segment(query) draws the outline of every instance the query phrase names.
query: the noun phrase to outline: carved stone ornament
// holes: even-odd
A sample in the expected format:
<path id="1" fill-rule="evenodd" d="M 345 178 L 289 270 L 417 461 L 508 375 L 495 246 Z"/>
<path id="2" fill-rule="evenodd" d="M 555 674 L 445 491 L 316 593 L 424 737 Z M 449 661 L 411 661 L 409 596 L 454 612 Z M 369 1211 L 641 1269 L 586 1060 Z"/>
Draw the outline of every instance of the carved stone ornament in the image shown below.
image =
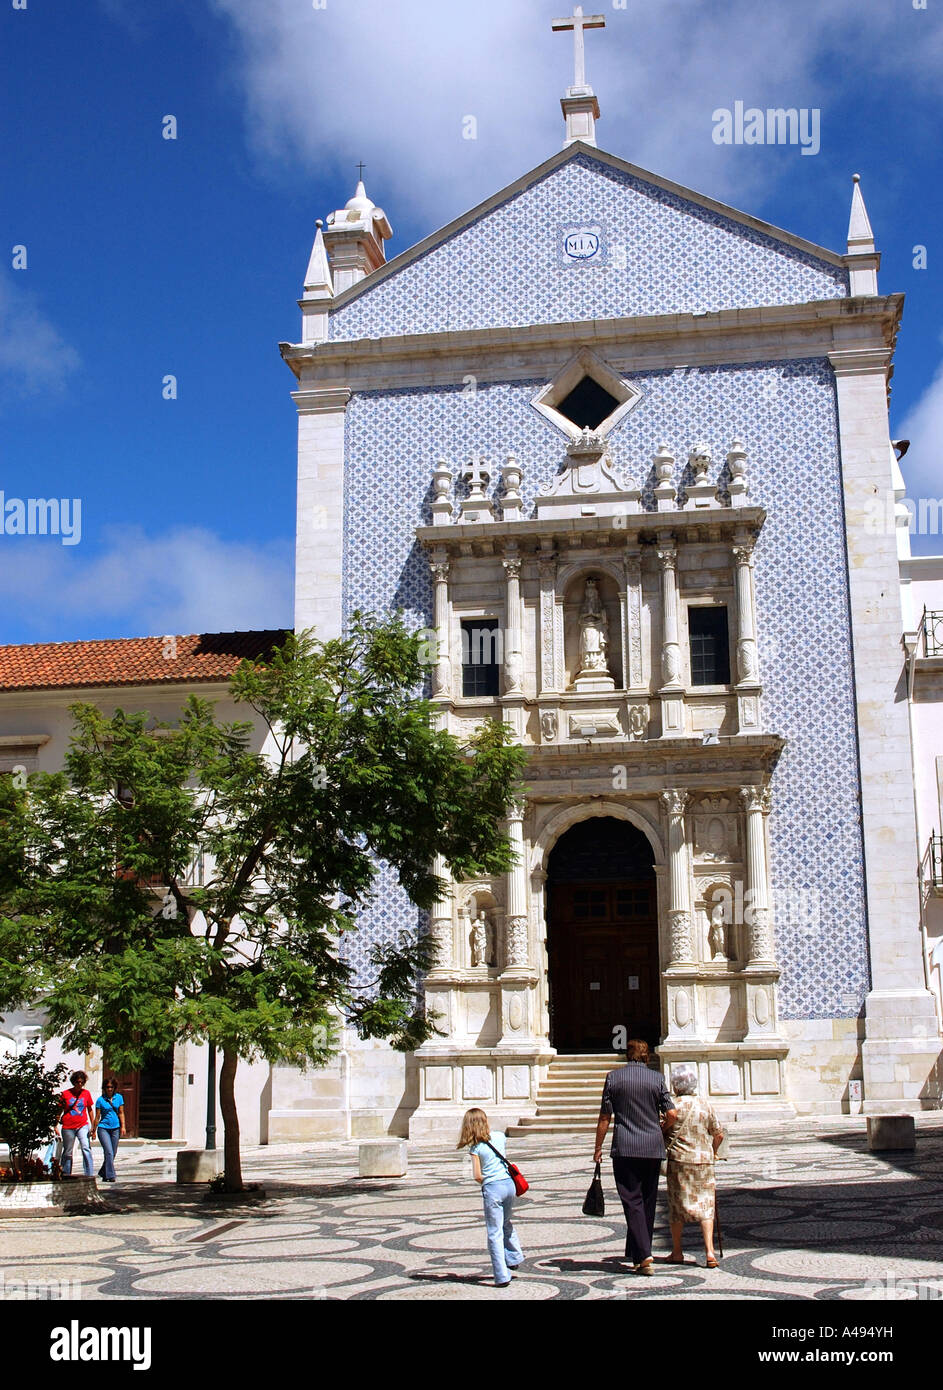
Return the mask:
<path id="1" fill-rule="evenodd" d="M 551 743 L 555 741 L 557 737 L 557 717 L 555 713 L 551 711 L 544 711 L 541 715 L 540 722 L 542 741 L 546 743 Z"/>
<path id="2" fill-rule="evenodd" d="M 450 967 L 452 963 L 452 932 L 451 921 L 446 918 L 440 918 L 432 921 L 430 931 L 436 951 L 435 969 L 441 970 Z"/>
<path id="3" fill-rule="evenodd" d="M 691 937 L 691 921 L 690 912 L 686 909 L 673 909 L 668 912 L 670 935 L 670 958 L 672 962 L 687 961 L 692 958 Z"/>
<path id="4" fill-rule="evenodd" d="M 514 916 L 508 918 L 506 932 L 507 956 L 507 966 L 512 967 L 522 967 L 527 965 L 528 946 L 527 937 L 527 916 Z"/>
<path id="5" fill-rule="evenodd" d="M 631 705 L 628 712 L 628 730 L 630 738 L 634 740 L 640 740 L 645 738 L 649 720 L 649 711 L 646 705 Z"/>
<path id="6" fill-rule="evenodd" d="M 682 816 L 689 801 L 689 792 L 677 789 L 666 789 L 661 792 L 660 798 L 669 816 Z"/>
<path id="7" fill-rule="evenodd" d="M 695 477 L 698 482 L 706 481 L 706 477 L 712 462 L 712 456 L 709 444 L 699 442 L 694 445 L 690 452 L 688 462 Z"/>
<path id="8" fill-rule="evenodd" d="M 677 1028 L 684 1029 L 691 1022 L 691 1010 L 690 999 L 686 991 L 682 989 L 677 991 L 674 998 L 674 1017 Z"/>

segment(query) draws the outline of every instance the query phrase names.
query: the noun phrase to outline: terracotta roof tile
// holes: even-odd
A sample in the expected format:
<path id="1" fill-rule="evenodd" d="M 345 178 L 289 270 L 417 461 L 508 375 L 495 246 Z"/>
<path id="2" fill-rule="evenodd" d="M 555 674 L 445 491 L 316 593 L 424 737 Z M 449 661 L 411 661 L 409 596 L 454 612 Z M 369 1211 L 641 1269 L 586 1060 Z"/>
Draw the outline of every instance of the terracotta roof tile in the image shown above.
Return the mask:
<path id="1" fill-rule="evenodd" d="M 262 657 L 285 640 L 285 630 L 176 635 L 173 648 L 167 636 L 12 646 L 0 646 L 0 691 L 212 682 L 227 681 L 241 660 Z"/>

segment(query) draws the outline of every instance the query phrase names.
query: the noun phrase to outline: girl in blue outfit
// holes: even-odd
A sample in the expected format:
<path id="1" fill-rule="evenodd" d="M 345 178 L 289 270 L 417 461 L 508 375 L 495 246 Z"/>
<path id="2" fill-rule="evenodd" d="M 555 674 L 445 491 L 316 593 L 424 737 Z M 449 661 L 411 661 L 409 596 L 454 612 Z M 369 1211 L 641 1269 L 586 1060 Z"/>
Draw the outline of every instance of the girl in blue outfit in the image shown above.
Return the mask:
<path id="1" fill-rule="evenodd" d="M 515 1195 L 514 1184 L 502 1159 L 506 1152 L 506 1137 L 500 1130 L 492 1135 L 485 1112 L 477 1107 L 466 1111 L 457 1149 L 470 1148 L 474 1178 L 481 1186 L 488 1247 L 492 1262 L 496 1287 L 507 1287 L 511 1281 L 511 1271 L 523 1262 L 524 1257 L 512 1223 L 512 1212 Z"/>
<path id="2" fill-rule="evenodd" d="M 96 1102 L 95 1106 L 97 1118 L 97 1134 L 103 1150 L 103 1166 L 98 1175 L 105 1181 L 114 1182 L 116 1178 L 114 1163 L 120 1137 L 126 1136 L 123 1103 L 123 1096 L 118 1092 L 114 1078 L 109 1078 L 103 1082 L 103 1093 Z"/>

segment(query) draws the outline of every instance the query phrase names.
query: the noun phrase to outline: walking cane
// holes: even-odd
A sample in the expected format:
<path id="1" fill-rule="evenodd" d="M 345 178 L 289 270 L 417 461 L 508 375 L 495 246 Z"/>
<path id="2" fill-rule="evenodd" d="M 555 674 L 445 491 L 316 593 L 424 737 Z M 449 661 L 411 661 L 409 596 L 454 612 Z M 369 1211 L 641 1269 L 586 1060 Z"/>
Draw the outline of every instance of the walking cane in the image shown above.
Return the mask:
<path id="1" fill-rule="evenodd" d="M 723 1260 L 724 1255 L 721 1223 L 719 1215 L 719 1205 L 717 1201 L 716 1188 L 715 1189 L 715 1203 L 714 1232 L 716 1240 L 718 1257 Z"/>

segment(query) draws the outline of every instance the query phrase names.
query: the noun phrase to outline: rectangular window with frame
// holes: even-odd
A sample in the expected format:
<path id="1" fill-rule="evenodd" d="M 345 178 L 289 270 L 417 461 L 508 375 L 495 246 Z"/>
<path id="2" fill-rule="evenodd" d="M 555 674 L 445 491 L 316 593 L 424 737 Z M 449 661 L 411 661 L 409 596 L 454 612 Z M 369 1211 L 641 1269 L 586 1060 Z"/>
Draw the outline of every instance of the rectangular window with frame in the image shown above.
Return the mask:
<path id="1" fill-rule="evenodd" d="M 499 623 L 497 619 L 477 618 L 461 621 L 462 656 L 462 695 L 467 698 L 494 697 L 499 696 L 500 643 Z"/>
<path id="2" fill-rule="evenodd" d="M 709 686 L 728 685 L 730 681 L 730 650 L 727 607 L 722 605 L 688 607 L 688 618 L 691 674 L 692 686 Z"/>

